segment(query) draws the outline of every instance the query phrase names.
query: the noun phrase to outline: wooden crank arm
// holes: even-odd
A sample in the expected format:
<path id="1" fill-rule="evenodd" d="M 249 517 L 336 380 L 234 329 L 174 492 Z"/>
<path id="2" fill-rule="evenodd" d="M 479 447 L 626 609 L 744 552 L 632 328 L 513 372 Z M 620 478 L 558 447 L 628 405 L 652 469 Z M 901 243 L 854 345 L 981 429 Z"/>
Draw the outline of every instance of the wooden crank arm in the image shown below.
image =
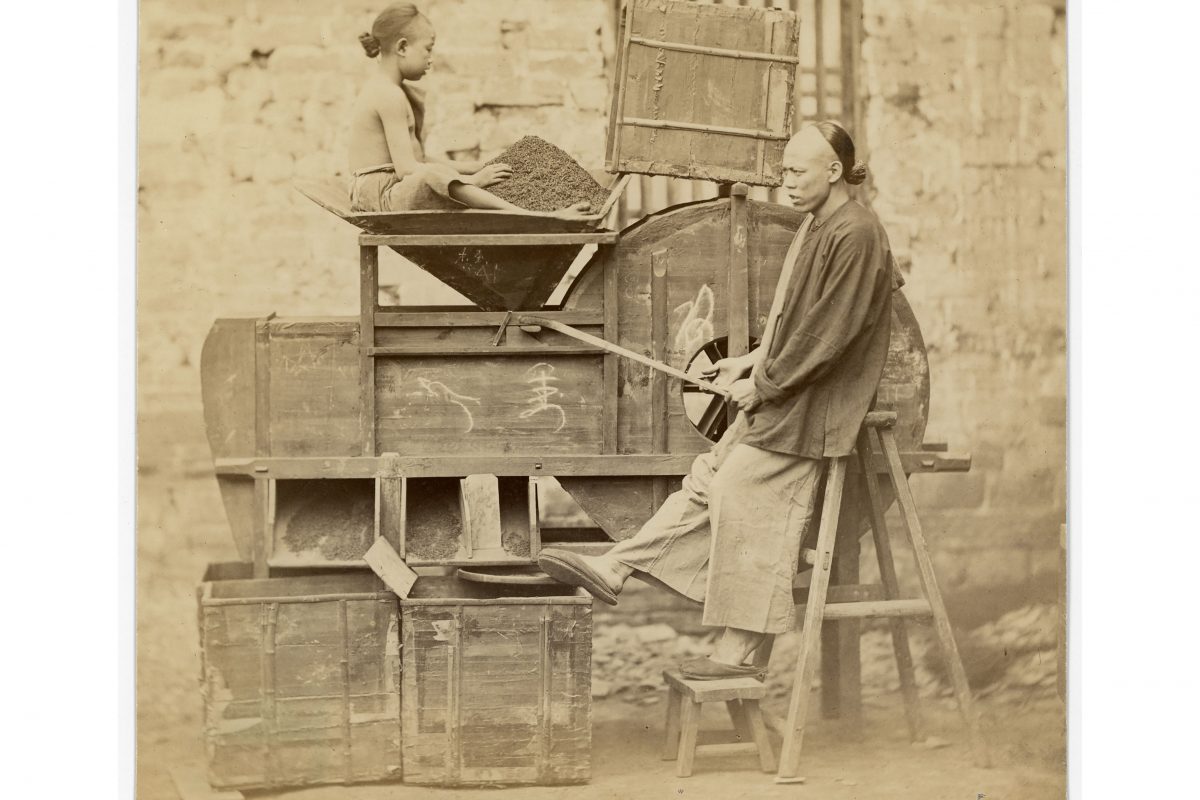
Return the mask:
<path id="1" fill-rule="evenodd" d="M 551 329 L 568 336 L 649 367 L 689 383 L 702 387 L 715 394 L 728 398 L 729 391 L 710 382 L 688 374 L 671 366 L 629 350 L 560 322 L 545 317 L 534 315 L 519 315 L 515 321 L 521 326 L 539 326 Z"/>

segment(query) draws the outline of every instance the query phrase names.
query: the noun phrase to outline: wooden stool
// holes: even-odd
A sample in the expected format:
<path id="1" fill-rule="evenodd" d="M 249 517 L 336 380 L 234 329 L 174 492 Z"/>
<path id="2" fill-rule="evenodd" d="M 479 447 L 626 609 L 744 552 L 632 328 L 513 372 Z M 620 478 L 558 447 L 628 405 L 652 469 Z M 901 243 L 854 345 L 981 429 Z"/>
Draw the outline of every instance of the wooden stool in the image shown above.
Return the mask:
<path id="1" fill-rule="evenodd" d="M 781 755 L 777 782 L 799 782 L 798 768 L 815 668 L 814 654 L 825 620 L 889 618 L 908 723 L 913 742 L 924 738 L 913 665 L 904 619 L 931 617 L 956 697 L 979 767 L 991 764 L 980 730 L 979 721 L 937 581 L 893 431 L 898 416 L 893 412 L 872 412 L 867 415 L 857 443 L 856 454 L 870 507 L 870 518 L 881 575 L 880 597 L 840 601 L 831 592 L 830 572 L 849 457 L 828 458 L 825 492 L 815 551 L 804 558 L 814 565 L 811 585 L 798 612 L 804 619 Z M 886 473 L 894 489 L 906 532 L 914 553 L 924 598 L 901 599 L 886 521 L 882 490 L 877 481 L 876 460 L 880 457 L 886 464 Z M 770 653 L 770 642 L 756 654 L 755 664 L 764 665 Z"/>
<path id="2" fill-rule="evenodd" d="M 776 770 L 776 759 L 767 733 L 759 703 L 766 693 L 765 684 L 755 678 L 743 677 L 714 680 L 686 680 L 675 670 L 667 670 L 662 674 L 669 690 L 663 760 L 677 760 L 677 775 L 684 778 L 691 775 L 696 754 L 728 755 L 757 753 L 762 771 L 770 773 Z M 734 726 L 735 742 L 698 744 L 699 722 L 703 703 L 724 701 Z"/>

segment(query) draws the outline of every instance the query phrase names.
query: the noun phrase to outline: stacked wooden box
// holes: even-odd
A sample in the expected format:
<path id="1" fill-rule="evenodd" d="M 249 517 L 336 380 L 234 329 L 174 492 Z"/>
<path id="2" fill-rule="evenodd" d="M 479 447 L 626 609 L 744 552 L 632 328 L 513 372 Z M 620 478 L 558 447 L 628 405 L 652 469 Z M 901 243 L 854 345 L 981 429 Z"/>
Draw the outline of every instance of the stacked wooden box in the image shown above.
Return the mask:
<path id="1" fill-rule="evenodd" d="M 199 590 L 205 734 L 210 783 L 215 787 L 245 789 L 405 779 L 415 784 L 450 785 L 585 782 L 590 776 L 590 684 L 591 600 L 583 593 L 561 597 L 562 588 L 477 585 L 447 577 L 420 577 L 409 599 L 399 600 L 371 573 L 363 570 L 254 579 L 251 564 L 212 565 Z"/>

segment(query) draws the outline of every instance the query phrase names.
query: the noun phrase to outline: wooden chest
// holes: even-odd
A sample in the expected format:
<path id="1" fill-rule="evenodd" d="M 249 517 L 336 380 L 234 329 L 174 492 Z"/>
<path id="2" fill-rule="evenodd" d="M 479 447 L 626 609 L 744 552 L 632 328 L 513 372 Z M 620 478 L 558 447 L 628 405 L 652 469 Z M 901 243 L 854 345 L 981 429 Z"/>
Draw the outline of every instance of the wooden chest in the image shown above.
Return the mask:
<path id="1" fill-rule="evenodd" d="M 404 782 L 433 785 L 561 784 L 586 782 L 590 776 L 591 598 L 581 593 L 569 596 L 553 596 L 561 587 L 521 586 L 500 587 L 448 578 L 421 577 L 409 598 L 401 602 L 403 638 L 403 688 L 402 697 Z"/>
<path id="2" fill-rule="evenodd" d="M 251 564 L 211 565 L 199 590 L 199 603 L 205 735 L 209 782 L 217 788 L 257 788 L 397 779 L 401 776 L 398 601 L 371 572 L 359 572 L 250 580 Z"/>

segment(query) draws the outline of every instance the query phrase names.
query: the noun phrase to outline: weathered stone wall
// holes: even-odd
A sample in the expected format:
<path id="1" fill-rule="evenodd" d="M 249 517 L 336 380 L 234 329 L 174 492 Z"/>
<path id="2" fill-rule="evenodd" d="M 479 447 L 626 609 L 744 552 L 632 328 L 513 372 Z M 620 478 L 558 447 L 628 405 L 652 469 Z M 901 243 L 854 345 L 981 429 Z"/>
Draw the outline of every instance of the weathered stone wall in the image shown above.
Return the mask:
<path id="1" fill-rule="evenodd" d="M 319 3 L 312 0 L 200 0 L 190 3 L 143 0 L 140 18 L 138 376 L 141 469 L 172 474 L 207 474 L 211 467 L 201 419 L 198 367 L 201 344 L 214 317 L 273 312 L 289 316 L 357 313 L 357 231 L 291 189 L 296 178 L 329 176 L 345 170 L 344 119 L 363 79 L 373 67 L 357 40 L 388 0 Z M 427 125 L 430 152 L 477 149 L 487 159 L 521 136 L 532 132 L 556 143 L 589 168 L 601 168 L 607 115 L 606 52 L 612 48 L 608 2 L 598 0 L 420 0 L 438 33 L 434 70 L 420 82 L 430 94 Z M 403 282 L 408 302 L 455 302 L 459 296 L 424 273 L 385 253 L 383 281 Z M 209 505 L 196 521 L 221 518 L 220 502 Z"/>
<path id="2" fill-rule="evenodd" d="M 942 579 L 949 587 L 1012 584 L 1057 569 L 1059 525 L 1065 520 L 1066 304 L 1066 31 L 1062 1 L 1007 0 L 983 5 L 946 0 L 906 3 L 866 0 L 862 72 L 866 94 L 866 136 L 874 177 L 873 202 L 908 270 L 906 291 L 927 338 L 932 374 L 930 437 L 975 455 L 970 474 L 923 476 L 913 482 Z"/>

